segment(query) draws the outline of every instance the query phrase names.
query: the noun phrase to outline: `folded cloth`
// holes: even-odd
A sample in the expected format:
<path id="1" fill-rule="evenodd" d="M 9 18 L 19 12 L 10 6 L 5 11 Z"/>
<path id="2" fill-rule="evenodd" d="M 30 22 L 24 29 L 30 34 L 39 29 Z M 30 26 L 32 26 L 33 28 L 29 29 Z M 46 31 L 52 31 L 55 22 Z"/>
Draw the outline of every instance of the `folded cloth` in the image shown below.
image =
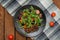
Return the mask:
<path id="1" fill-rule="evenodd" d="M 60 27 L 60 9 L 58 8 L 57 7 L 53 2 L 52 0 L 46 0 L 42 1 L 44 0 L 39 0 L 41 4 L 42 4 L 45 9 L 45 11 L 47 11 L 50 15 L 51 17 L 52 12 L 55 12 L 56 14 L 56 16 L 52 18 L 56 21 L 54 22 L 59 24 L 57 25 L 55 24 L 54 28 L 47 28 L 45 31 L 45 33 L 50 40 L 52 37 L 50 36 L 53 36 L 54 33 L 57 34 L 55 33 Z M 56 36 L 58 35 L 54 35 Z M 48 16 L 49 16 L 49 15 L 48 14 Z M 58 27 L 58 28 L 57 29 L 57 27 Z M 55 28 L 56 28 L 56 29 L 55 30 Z M 54 40 L 55 40 L 55 39 L 54 38 Z M 50 37 L 51 37 L 51 38 L 50 38 Z"/>
<path id="2" fill-rule="evenodd" d="M 55 4 L 54 4 L 52 0 L 43 0 L 45 1 L 41 0 L 40 1 L 41 3 L 50 14 L 52 14 L 52 12 L 55 12 L 56 14 L 55 18 L 54 16 L 55 21 L 57 21 L 60 25 L 60 20 L 59 22 L 60 18 L 60 8 L 59 10 Z"/>
<path id="3" fill-rule="evenodd" d="M 9 15 L 10 13 L 13 17 L 19 8 L 21 6 L 29 4 L 33 4 L 38 6 L 42 9 L 46 16 L 46 20 L 47 18 L 46 22 L 47 21 L 45 29 L 43 31 L 50 40 L 51 35 L 52 37 L 54 33 L 59 29 L 60 23 L 60 11 L 53 2 L 52 0 L 27 0 L 29 1 L 23 0 L 0 0 L 1 5 L 6 8 L 6 9 L 9 13 Z M 51 21 L 55 22 L 55 25 L 52 29 L 49 25 L 49 22 Z M 55 17 L 51 17 L 52 12 L 55 12 L 56 14 L 56 16 Z M 56 36 L 57 36 L 57 35 L 56 34 Z M 41 40 L 42 40 L 42 39 L 41 38 Z"/>

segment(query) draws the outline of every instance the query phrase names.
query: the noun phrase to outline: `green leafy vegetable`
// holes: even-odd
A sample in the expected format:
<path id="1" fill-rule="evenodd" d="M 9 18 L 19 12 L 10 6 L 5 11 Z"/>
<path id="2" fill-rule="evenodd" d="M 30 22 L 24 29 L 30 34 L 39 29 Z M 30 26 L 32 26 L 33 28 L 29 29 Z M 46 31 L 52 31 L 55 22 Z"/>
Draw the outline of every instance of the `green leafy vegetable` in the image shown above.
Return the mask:
<path id="1" fill-rule="evenodd" d="M 36 25 L 40 26 L 40 23 L 44 20 L 40 18 L 39 15 L 37 15 L 35 11 L 37 10 L 33 8 L 35 7 L 31 6 L 30 9 L 25 9 L 23 10 L 23 14 L 21 18 L 22 18 L 21 21 L 22 19 L 22 23 L 18 23 L 22 26 L 27 25 L 27 28 L 33 27 L 31 26 L 34 25 L 38 24 Z M 34 18 L 33 20 L 32 22 L 32 18 Z M 32 23 L 33 23 L 34 24 L 32 24 Z M 25 25 L 22 25 L 23 24 Z"/>

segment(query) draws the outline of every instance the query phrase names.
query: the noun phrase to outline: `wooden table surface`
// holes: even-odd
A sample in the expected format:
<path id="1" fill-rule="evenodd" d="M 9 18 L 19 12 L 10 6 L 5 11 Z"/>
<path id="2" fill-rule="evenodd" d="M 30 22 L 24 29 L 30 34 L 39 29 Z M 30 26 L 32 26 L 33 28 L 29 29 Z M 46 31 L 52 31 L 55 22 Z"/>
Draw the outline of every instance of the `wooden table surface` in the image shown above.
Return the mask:
<path id="1" fill-rule="evenodd" d="M 13 19 L 14 18 L 10 15 L 9 14 L 5 9 L 6 8 L 3 8 L 0 4 L 0 40 L 9 40 L 8 37 L 8 35 L 11 35 L 12 33 L 13 37 L 14 35 L 13 40 L 31 40 L 31 39 L 23 36 L 17 32 L 14 26 Z M 56 7 L 60 8 L 60 1 L 58 0 L 54 0 L 54 3 L 58 6 Z"/>

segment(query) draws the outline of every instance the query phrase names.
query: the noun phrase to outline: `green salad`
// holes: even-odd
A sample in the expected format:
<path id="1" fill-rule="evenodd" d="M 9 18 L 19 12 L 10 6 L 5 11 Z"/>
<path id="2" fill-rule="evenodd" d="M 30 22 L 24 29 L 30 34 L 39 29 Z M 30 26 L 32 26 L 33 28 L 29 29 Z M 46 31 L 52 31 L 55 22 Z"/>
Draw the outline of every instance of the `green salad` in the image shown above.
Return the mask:
<path id="1" fill-rule="evenodd" d="M 18 19 L 19 24 L 24 30 L 24 31 L 28 33 L 38 30 L 38 26 L 41 26 L 42 20 L 43 22 L 42 13 L 41 14 L 40 10 L 36 9 L 32 6 L 30 6 L 29 10 L 28 8 L 24 9 L 21 13 L 23 14 L 19 16 L 19 21 Z"/>

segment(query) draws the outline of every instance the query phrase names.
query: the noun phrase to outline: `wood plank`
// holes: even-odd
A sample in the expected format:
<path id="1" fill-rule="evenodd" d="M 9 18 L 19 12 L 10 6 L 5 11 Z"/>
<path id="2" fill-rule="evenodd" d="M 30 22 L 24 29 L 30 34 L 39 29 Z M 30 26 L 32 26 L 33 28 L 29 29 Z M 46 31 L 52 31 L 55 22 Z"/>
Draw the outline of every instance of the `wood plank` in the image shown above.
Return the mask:
<path id="1" fill-rule="evenodd" d="M 13 25 L 14 23 L 13 23 L 13 18 L 11 17 L 11 15 L 9 15 L 7 11 L 5 11 L 5 40 L 8 40 L 8 38 L 7 38 L 9 34 L 13 34 L 15 39 L 12 40 L 26 40 L 26 37 L 23 36 L 18 33 L 16 30 L 14 31 L 14 25 Z M 16 37 L 15 37 L 15 34 L 16 34 Z M 16 32 L 15 31 L 16 31 Z"/>
<path id="2" fill-rule="evenodd" d="M 53 1 L 60 10 L 60 0 L 53 0 Z"/>
<path id="3" fill-rule="evenodd" d="M 0 40 L 4 40 L 4 9 L 0 4 Z"/>
<path id="4" fill-rule="evenodd" d="M 27 40 L 33 40 L 31 38 L 27 38 Z"/>
<path id="5" fill-rule="evenodd" d="M 16 31 L 16 40 L 26 40 L 26 37 L 22 36 L 19 32 Z"/>
<path id="6" fill-rule="evenodd" d="M 15 40 L 14 37 L 15 39 L 14 32 L 15 32 L 14 29 L 13 17 L 10 15 L 9 14 L 5 9 L 5 40 L 8 40 L 8 35 L 12 34 L 14 36 L 13 40 Z"/>

